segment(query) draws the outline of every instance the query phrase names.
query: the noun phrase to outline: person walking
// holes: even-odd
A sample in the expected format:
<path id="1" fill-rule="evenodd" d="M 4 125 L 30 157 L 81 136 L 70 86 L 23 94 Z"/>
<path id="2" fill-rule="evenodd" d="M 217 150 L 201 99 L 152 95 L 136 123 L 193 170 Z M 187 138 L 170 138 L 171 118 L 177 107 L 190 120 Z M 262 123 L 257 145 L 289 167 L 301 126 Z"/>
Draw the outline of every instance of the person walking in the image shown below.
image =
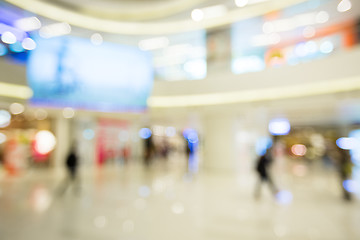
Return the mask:
<path id="1" fill-rule="evenodd" d="M 269 168 L 272 162 L 271 150 L 267 149 L 265 154 L 259 157 L 256 164 L 256 171 L 258 175 L 259 178 L 257 184 L 255 188 L 255 198 L 259 200 L 261 193 L 261 187 L 263 183 L 267 183 L 270 188 L 271 191 L 275 196 L 278 191 L 278 190 L 273 181 L 269 173 Z"/>
<path id="2" fill-rule="evenodd" d="M 74 188 L 74 192 L 77 193 L 79 192 L 79 188 L 78 171 L 78 164 L 79 164 L 77 155 L 75 149 L 75 147 L 72 147 L 66 159 L 65 164 L 67 172 L 67 176 L 62 184 L 59 189 L 59 194 L 60 196 L 64 194 L 67 189 L 71 184 Z"/>

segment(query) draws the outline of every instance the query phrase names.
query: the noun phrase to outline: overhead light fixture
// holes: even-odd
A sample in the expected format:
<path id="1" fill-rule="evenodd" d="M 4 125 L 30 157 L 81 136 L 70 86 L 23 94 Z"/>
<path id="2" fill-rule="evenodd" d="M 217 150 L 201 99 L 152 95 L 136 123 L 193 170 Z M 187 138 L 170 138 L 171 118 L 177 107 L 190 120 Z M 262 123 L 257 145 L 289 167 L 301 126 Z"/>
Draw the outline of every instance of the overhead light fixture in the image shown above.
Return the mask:
<path id="1" fill-rule="evenodd" d="M 197 22 L 207 19 L 217 18 L 222 16 L 226 14 L 227 13 L 227 9 L 225 5 L 219 4 L 221 5 L 216 5 L 204 8 L 199 9 L 195 9 L 191 12 L 191 16 L 193 20 Z"/>
<path id="2" fill-rule="evenodd" d="M 34 50 L 36 47 L 37 46 L 34 40 L 30 38 L 25 38 L 22 42 L 22 47 L 26 50 Z"/>
<path id="3" fill-rule="evenodd" d="M 33 92 L 28 86 L 13 84 L 8 83 L 0 82 L 0 96 L 10 97 L 15 98 L 24 99 L 28 99 L 32 97 L 33 93 Z"/>
<path id="4" fill-rule="evenodd" d="M 204 19 L 204 12 L 200 9 L 194 9 L 191 13 L 191 17 L 194 21 L 198 22 Z"/>
<path id="5" fill-rule="evenodd" d="M 338 12 L 345 12 L 351 9 L 352 8 L 352 4 L 350 0 L 343 0 L 338 4 L 337 8 Z"/>
<path id="6" fill-rule="evenodd" d="M 249 0 L 235 0 L 235 2 L 236 6 L 240 7 L 244 7 L 248 4 Z"/>
<path id="7" fill-rule="evenodd" d="M 17 39 L 15 35 L 11 32 L 7 31 L 3 33 L 2 32 L 1 39 L 4 43 L 10 44 L 12 44 L 16 43 Z"/>
<path id="8" fill-rule="evenodd" d="M 56 24 L 52 24 L 42 27 L 39 31 L 40 36 L 44 38 L 50 38 L 58 36 L 66 35 L 71 33 L 71 26 L 67 23 L 54 23 Z"/>
<path id="9" fill-rule="evenodd" d="M 16 27 L 22 30 L 27 32 L 36 30 L 41 28 L 41 24 L 40 20 L 36 17 L 29 17 L 27 18 L 23 18 L 16 20 L 14 24 L 15 26 Z"/>
<path id="10" fill-rule="evenodd" d="M 273 135 L 286 135 L 290 132 L 291 128 L 291 126 L 288 119 L 284 118 L 275 118 L 270 121 L 268 127 L 269 132 Z"/>

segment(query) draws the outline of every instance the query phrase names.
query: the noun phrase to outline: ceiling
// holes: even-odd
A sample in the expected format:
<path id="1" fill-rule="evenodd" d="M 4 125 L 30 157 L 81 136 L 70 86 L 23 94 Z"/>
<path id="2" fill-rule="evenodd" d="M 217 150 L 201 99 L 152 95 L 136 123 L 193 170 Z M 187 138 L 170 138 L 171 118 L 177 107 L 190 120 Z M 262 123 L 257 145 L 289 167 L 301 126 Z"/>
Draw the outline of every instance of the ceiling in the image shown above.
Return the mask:
<path id="1" fill-rule="evenodd" d="M 21 8 L 50 19 L 62 22 L 66 22 L 74 26 L 101 32 L 129 35 L 157 35 L 178 33 L 202 29 L 209 29 L 224 26 L 240 20 L 265 14 L 269 12 L 278 10 L 289 6 L 307 1 L 308 0 L 248 0 L 250 4 L 243 7 L 236 7 L 234 0 L 153 0 L 149 1 L 141 0 L 137 0 L 133 1 L 129 0 L 80 0 L 76 1 L 64 0 L 5 0 L 5 1 Z M 191 16 L 192 10 L 198 8 L 214 13 L 214 8 L 210 9 L 208 7 L 219 7 L 223 10 L 215 16 L 207 17 L 199 21 L 192 21 Z"/>

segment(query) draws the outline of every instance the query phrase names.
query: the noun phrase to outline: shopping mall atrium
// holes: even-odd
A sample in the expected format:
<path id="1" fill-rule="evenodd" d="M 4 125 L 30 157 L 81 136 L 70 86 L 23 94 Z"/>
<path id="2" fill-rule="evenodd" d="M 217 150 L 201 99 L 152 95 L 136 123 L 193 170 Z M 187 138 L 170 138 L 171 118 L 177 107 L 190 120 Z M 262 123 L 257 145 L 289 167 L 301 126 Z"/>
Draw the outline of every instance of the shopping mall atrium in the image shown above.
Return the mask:
<path id="1" fill-rule="evenodd" d="M 0 240 L 7 240 L 233 240 L 360 240 L 360 0 L 55 0 L 0 0 Z"/>

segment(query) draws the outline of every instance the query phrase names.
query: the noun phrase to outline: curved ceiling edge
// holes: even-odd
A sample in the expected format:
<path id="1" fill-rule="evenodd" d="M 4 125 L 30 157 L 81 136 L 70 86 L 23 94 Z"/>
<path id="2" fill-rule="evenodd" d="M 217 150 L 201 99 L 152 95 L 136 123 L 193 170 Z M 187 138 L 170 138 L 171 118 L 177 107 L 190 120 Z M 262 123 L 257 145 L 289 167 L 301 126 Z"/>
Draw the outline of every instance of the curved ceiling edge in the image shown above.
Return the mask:
<path id="1" fill-rule="evenodd" d="M 244 103 L 277 100 L 312 96 L 337 93 L 360 90 L 360 76 L 329 81 L 324 81 L 315 83 L 303 84 L 299 84 L 290 86 L 260 89 L 248 90 L 232 92 L 211 93 L 205 94 L 189 95 L 167 96 L 153 96 L 149 98 L 148 103 L 149 107 L 154 108 L 192 107 L 222 105 L 240 103 Z"/>
<path id="2" fill-rule="evenodd" d="M 4 0 L 7 2 L 26 10 L 50 19 L 62 22 L 66 22 L 72 25 L 96 31 L 128 35 L 153 35 L 172 34 L 182 32 L 213 28 L 231 24 L 231 23 L 245 19 L 261 15 L 307 1 L 308 0 L 280 0 L 267 2 L 230 11 L 224 16 L 212 19 L 204 20 L 200 22 L 195 22 L 190 19 L 184 20 L 164 22 L 149 22 L 145 23 L 133 22 L 124 22 L 111 20 L 107 20 L 86 15 L 77 12 L 54 6 L 45 2 L 41 2 L 36 0 Z"/>

